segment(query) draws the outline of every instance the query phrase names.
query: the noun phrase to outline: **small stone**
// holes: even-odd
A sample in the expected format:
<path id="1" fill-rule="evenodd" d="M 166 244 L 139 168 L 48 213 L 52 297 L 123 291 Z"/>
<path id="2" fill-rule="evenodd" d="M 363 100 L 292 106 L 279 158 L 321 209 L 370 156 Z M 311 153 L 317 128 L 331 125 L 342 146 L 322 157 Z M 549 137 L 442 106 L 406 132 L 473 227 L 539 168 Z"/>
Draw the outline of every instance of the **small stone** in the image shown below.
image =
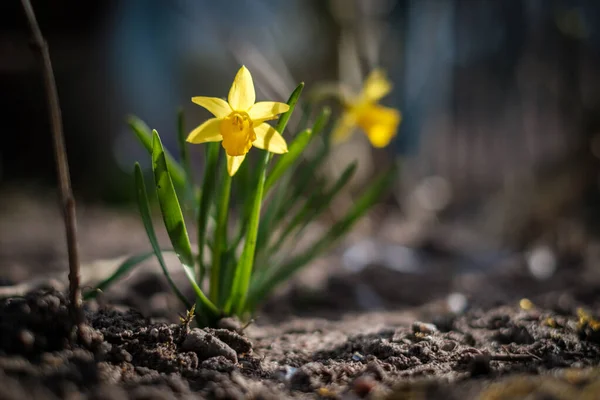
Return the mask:
<path id="1" fill-rule="evenodd" d="M 149 333 L 151 338 L 156 339 L 158 339 L 159 335 L 159 333 L 158 329 L 154 328 L 152 328 Z"/>
<path id="2" fill-rule="evenodd" d="M 34 334 L 30 331 L 24 329 L 19 332 L 19 339 L 23 345 L 26 349 L 31 349 L 33 346 L 35 342 L 35 338 Z"/>
<path id="3" fill-rule="evenodd" d="M 286 365 L 276 372 L 276 378 L 282 381 L 289 381 L 293 375 L 294 375 L 297 370 L 297 368 L 287 365 Z"/>
<path id="4" fill-rule="evenodd" d="M 334 392 L 330 389 L 325 387 L 321 387 L 316 390 L 316 392 L 320 397 L 325 398 L 338 398 L 338 397 L 335 392 Z"/>
<path id="5" fill-rule="evenodd" d="M 527 311 L 532 309 L 535 307 L 533 303 L 528 299 L 526 298 L 524 298 L 520 300 L 519 304 L 520 308 Z"/>
<path id="6" fill-rule="evenodd" d="M 352 390 L 358 397 L 363 398 L 367 397 L 373 390 L 377 386 L 377 382 L 373 378 L 369 376 L 361 376 L 356 379 L 352 384 Z"/>
<path id="7" fill-rule="evenodd" d="M 530 272 L 537 280 L 546 280 L 553 276 L 557 268 L 557 263 L 556 254 L 550 246 L 544 245 L 540 245 L 529 251 L 527 255 L 526 254 L 527 264 Z"/>
<path id="8" fill-rule="evenodd" d="M 449 311 L 455 314 L 459 314 L 464 312 L 468 306 L 468 299 L 463 293 L 455 292 L 448 295 L 447 300 L 447 304 Z"/>
<path id="9" fill-rule="evenodd" d="M 216 337 L 198 328 L 193 328 L 186 337 L 181 346 L 181 350 L 195 352 L 198 356 L 199 360 L 203 361 L 213 357 L 222 356 L 234 363 L 238 363 L 237 354 L 232 348 Z"/>
<path id="10" fill-rule="evenodd" d="M 433 324 L 419 321 L 415 321 L 412 325 L 412 329 L 414 333 L 432 334 L 438 331 L 437 327 Z"/>

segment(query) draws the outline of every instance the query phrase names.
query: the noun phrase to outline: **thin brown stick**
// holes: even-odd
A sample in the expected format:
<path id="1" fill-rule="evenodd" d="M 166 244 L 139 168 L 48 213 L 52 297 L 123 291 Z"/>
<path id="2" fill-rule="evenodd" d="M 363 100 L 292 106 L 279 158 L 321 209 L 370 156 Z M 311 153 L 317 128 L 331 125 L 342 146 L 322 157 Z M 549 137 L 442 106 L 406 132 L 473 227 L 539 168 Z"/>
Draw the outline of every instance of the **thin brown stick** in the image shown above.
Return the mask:
<path id="1" fill-rule="evenodd" d="M 67 155 L 64 139 L 61 113 L 56 85 L 48 47 L 37 22 L 33 9 L 29 0 L 22 0 L 22 5 L 28 20 L 35 46 L 39 52 L 43 68 L 44 82 L 52 131 L 55 157 L 63 216 L 65 225 L 67 244 L 69 268 L 69 295 L 71 316 L 74 327 L 80 328 L 84 321 L 81 296 L 79 263 L 75 203 L 72 192 Z"/>

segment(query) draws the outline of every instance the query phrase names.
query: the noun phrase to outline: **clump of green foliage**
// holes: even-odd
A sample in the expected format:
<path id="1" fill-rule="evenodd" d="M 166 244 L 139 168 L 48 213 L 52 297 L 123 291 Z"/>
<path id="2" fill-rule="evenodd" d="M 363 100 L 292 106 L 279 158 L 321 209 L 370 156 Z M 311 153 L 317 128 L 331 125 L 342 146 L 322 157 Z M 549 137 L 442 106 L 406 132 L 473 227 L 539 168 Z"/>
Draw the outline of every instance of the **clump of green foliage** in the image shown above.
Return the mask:
<path id="1" fill-rule="evenodd" d="M 289 109 L 279 117 L 275 129 L 286 137 L 289 144 L 288 151 L 274 157 L 269 151 L 253 151 L 255 159 L 244 162 L 233 177 L 228 171 L 227 160 L 219 142 L 205 143 L 204 172 L 199 185 L 194 183 L 182 111 L 178 117 L 179 162 L 164 148 L 159 133 L 134 116 L 129 118 L 129 126 L 152 159 L 152 179 L 148 188 L 140 165 L 135 163 L 134 180 L 139 211 L 153 251 L 135 255 L 123 262 L 112 275 L 86 294 L 86 298 L 91 298 L 150 257 L 155 256 L 173 291 L 188 310 L 195 306 L 196 320 L 202 326 L 215 325 L 220 318 L 232 316 L 248 321 L 260 304 L 279 286 L 346 235 L 354 225 L 381 197 L 396 177 L 395 165 L 374 179 L 344 215 L 336 221 L 303 252 L 290 254 L 286 245 L 296 242 L 309 225 L 323 214 L 348 183 L 356 170 L 356 164 L 349 165 L 336 180 L 330 181 L 319 174 L 319 170 L 331 153 L 332 142 L 331 137 L 330 110 L 325 107 L 318 111 L 313 121 L 311 104 L 304 104 L 300 122 L 292 129 L 287 129 L 288 121 L 297 107 L 304 85 L 300 84 L 288 98 Z M 196 295 L 195 305 L 186 299 L 171 278 L 163 256 L 164 252 L 175 252 Z M 157 200 L 172 248 L 160 249 L 151 215 L 150 197 Z M 197 250 L 193 252 L 188 233 L 191 228 L 185 217 L 196 222 Z"/>

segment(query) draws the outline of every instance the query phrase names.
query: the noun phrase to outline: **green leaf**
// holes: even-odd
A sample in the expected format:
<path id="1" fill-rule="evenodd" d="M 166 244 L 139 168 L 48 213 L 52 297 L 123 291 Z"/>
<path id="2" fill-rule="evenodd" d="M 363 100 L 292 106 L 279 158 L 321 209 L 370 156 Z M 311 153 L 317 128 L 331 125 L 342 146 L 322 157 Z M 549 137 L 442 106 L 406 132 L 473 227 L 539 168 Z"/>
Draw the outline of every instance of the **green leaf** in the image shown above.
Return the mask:
<path id="1" fill-rule="evenodd" d="M 276 228 L 275 224 L 277 216 L 284 213 L 287 208 L 284 200 L 288 193 L 289 183 L 291 179 L 291 175 L 285 175 L 279 182 L 267 206 L 259 225 L 259 231 L 257 241 L 257 246 L 256 250 L 257 254 L 264 253 L 265 248 L 269 241 L 272 230 Z M 261 254 L 261 259 L 263 258 Z"/>
<path id="2" fill-rule="evenodd" d="M 235 268 L 237 264 L 237 257 L 234 248 L 230 248 L 222 254 L 221 261 L 220 274 L 219 281 L 220 285 L 219 292 L 219 305 L 225 305 L 227 302 L 231 294 L 232 288 L 233 275 L 235 272 Z"/>
<path id="3" fill-rule="evenodd" d="M 316 155 L 312 157 L 304 157 L 307 159 L 305 167 L 299 168 L 296 163 L 292 170 L 299 170 L 298 176 L 294 175 L 294 184 L 288 192 L 288 198 L 286 202 L 287 208 L 291 209 L 295 208 L 299 200 L 303 198 L 305 193 L 309 191 L 311 186 L 313 194 L 318 185 L 316 177 L 316 173 L 318 169 L 325 160 L 329 152 L 328 139 L 319 135 L 327 125 L 332 111 L 328 107 L 324 107 L 313 125 L 311 140 L 317 139 L 322 144 Z M 275 219 L 276 225 L 285 215 L 280 213 Z"/>
<path id="4" fill-rule="evenodd" d="M 383 192 L 389 188 L 396 176 L 397 169 L 394 164 L 391 169 L 384 173 L 373 182 L 355 202 L 353 206 L 345 216 L 331 227 L 324 236 L 317 241 L 306 251 L 292 258 L 278 268 L 270 270 L 268 276 L 256 280 L 250 290 L 248 304 L 246 308 L 254 307 L 269 293 L 280 284 L 288 279 L 300 269 L 306 265 L 328 248 L 334 244 L 349 231 L 356 222 L 380 199 Z"/>
<path id="5" fill-rule="evenodd" d="M 195 192 L 194 183 L 188 146 L 186 140 L 185 123 L 183 110 L 179 109 L 177 115 L 177 131 L 178 145 L 185 178 L 185 185 L 184 183 L 186 200 L 193 202 L 195 198 Z"/>
<path id="6" fill-rule="evenodd" d="M 288 152 L 281 156 L 269 174 L 265 184 L 265 193 L 268 193 L 271 188 L 281 177 L 285 173 L 289 167 L 293 165 L 309 143 L 312 137 L 312 131 L 310 128 L 299 133 L 289 146 Z"/>
<path id="7" fill-rule="evenodd" d="M 300 132 L 305 130 L 308 124 L 312 108 L 312 107 L 311 103 L 304 103 L 301 108 L 301 113 L 300 120 L 296 128 L 296 132 Z"/>
<path id="8" fill-rule="evenodd" d="M 153 144 L 153 137 L 152 132 L 148 126 L 140 119 L 134 116 L 129 116 L 128 120 L 128 124 L 140 142 L 150 155 L 152 154 Z M 185 172 L 183 167 L 172 157 L 168 151 L 165 152 L 166 161 L 174 184 L 181 189 L 185 189 L 186 185 Z"/>
<path id="9" fill-rule="evenodd" d="M 232 285 L 232 291 L 229 297 L 225 308 L 226 312 L 241 312 L 244 308 L 253 268 L 262 202 L 266 178 L 266 169 L 271 157 L 271 153 L 266 151 L 263 158 L 259 164 L 257 173 L 258 177 L 258 181 L 255 194 L 253 200 L 244 247 L 234 274 Z M 294 110 L 305 83 L 301 83 L 294 91 L 288 100 L 289 110 L 285 113 L 281 115 L 276 128 L 277 132 L 283 133 Z"/>
<path id="10" fill-rule="evenodd" d="M 219 155 L 220 143 L 216 142 L 207 143 L 206 150 L 206 157 L 205 168 L 199 205 L 197 233 L 198 251 L 198 268 L 196 275 L 197 282 L 202 282 L 204 277 L 204 251 L 207 235 L 208 221 L 210 214 L 217 178 L 217 170 Z"/>
<path id="11" fill-rule="evenodd" d="M 212 262 L 210 276 L 210 296 L 213 302 L 220 304 L 220 296 L 219 292 L 220 286 L 220 281 L 222 273 L 221 269 L 223 253 L 227 251 L 227 235 L 230 195 L 232 182 L 232 178 L 227 172 L 226 160 L 222 165 L 221 172 L 222 179 L 220 186 L 219 196 L 216 203 L 217 211 L 217 222 L 215 230 L 215 242 L 213 248 Z"/>
<path id="12" fill-rule="evenodd" d="M 290 107 L 288 111 L 280 116 L 276 129 L 279 133 L 283 135 L 288 122 L 293 112 L 304 87 L 304 83 L 302 81 L 295 89 L 290 96 L 287 103 Z"/>
<path id="13" fill-rule="evenodd" d="M 164 150 L 159 136 L 157 131 L 153 129 L 153 141 L 152 162 L 156 189 L 163 218 L 164 224 L 174 250 L 177 255 L 190 282 L 198 298 L 206 308 L 215 314 L 219 313 L 218 309 L 204 294 L 196 281 L 194 266 L 194 259 L 187 231 L 179 203 L 168 168 Z"/>
<path id="14" fill-rule="evenodd" d="M 332 187 L 320 196 L 316 196 L 316 201 L 309 202 L 308 206 L 303 209 L 302 215 L 299 219 L 299 223 L 303 223 L 301 230 L 309 224 L 309 222 L 315 219 L 324 211 L 329 208 L 332 202 L 346 185 L 348 184 L 356 171 L 358 165 L 356 161 L 348 165 L 337 180 L 335 182 Z"/>
<path id="15" fill-rule="evenodd" d="M 331 109 L 328 107 L 324 107 L 313 125 L 312 132 L 313 130 L 313 135 L 316 135 L 320 134 L 323 129 L 324 129 L 328 122 L 331 114 Z"/>
<path id="16" fill-rule="evenodd" d="M 83 298 L 85 301 L 93 299 L 100 293 L 104 291 L 113 284 L 128 273 L 135 267 L 147 260 L 155 254 L 154 250 L 144 253 L 133 255 L 124 260 L 115 270 L 112 274 L 97 284 L 95 288 L 84 293 Z M 169 250 L 161 250 L 163 253 Z"/>
<path id="17" fill-rule="evenodd" d="M 158 262 L 170 286 L 179 299 L 185 304 L 188 309 L 191 305 L 179 290 L 173 281 L 167 268 L 160 248 L 158 242 L 153 225 L 150 209 L 148 197 L 144 180 L 140 165 L 136 161 L 134 169 L 134 175 L 137 201 L 139 210 L 144 226 L 146 233 Z M 129 264 L 131 268 L 136 264 Z M 134 259 L 133 261 L 139 261 Z"/>
<path id="18" fill-rule="evenodd" d="M 290 210 L 294 210 L 301 199 L 304 199 L 307 191 L 311 193 L 309 197 L 314 197 L 315 193 L 319 193 L 324 184 L 315 175 L 316 168 L 324 161 L 327 154 L 327 148 L 323 145 L 317 156 L 313 158 L 304 155 L 307 161 L 305 166 L 300 167 L 300 162 L 295 162 L 288 170 L 288 176 L 293 174 L 293 181 L 287 181 L 283 187 L 279 186 L 287 198 L 282 200 L 280 204 L 285 204 L 286 208 L 281 208 L 277 210 L 271 219 L 271 225 L 275 227 L 289 214 Z M 311 142 L 314 141 L 325 127 L 331 114 L 329 107 L 324 107 L 313 125 L 312 129 Z M 297 169 L 301 169 L 298 175 L 294 174 Z M 310 189 L 307 187 L 310 182 Z M 319 140 L 323 144 L 323 139 Z"/>
<path id="19" fill-rule="evenodd" d="M 290 234 L 298 228 L 300 233 L 310 222 L 314 220 L 324 211 L 328 208 L 333 200 L 347 184 L 355 173 L 357 166 L 357 161 L 349 164 L 330 189 L 324 192 L 313 192 L 307 201 L 298 211 L 288 224 L 281 235 L 278 240 L 270 251 L 271 254 L 276 253 Z"/>

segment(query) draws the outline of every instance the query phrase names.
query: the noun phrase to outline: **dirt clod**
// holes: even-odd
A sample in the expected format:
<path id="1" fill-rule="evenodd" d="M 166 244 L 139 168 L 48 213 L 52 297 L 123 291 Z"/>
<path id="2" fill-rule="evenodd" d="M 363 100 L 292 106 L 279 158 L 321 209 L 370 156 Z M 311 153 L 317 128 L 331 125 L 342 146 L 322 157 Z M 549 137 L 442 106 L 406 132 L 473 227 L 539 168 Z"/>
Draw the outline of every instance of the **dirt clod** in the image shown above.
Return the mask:
<path id="1" fill-rule="evenodd" d="M 235 351 L 228 345 L 215 336 L 203 330 L 195 328 L 188 333 L 181 346 L 181 350 L 196 353 L 200 361 L 203 361 L 211 358 L 220 356 L 234 363 L 238 363 L 237 355 Z"/>

